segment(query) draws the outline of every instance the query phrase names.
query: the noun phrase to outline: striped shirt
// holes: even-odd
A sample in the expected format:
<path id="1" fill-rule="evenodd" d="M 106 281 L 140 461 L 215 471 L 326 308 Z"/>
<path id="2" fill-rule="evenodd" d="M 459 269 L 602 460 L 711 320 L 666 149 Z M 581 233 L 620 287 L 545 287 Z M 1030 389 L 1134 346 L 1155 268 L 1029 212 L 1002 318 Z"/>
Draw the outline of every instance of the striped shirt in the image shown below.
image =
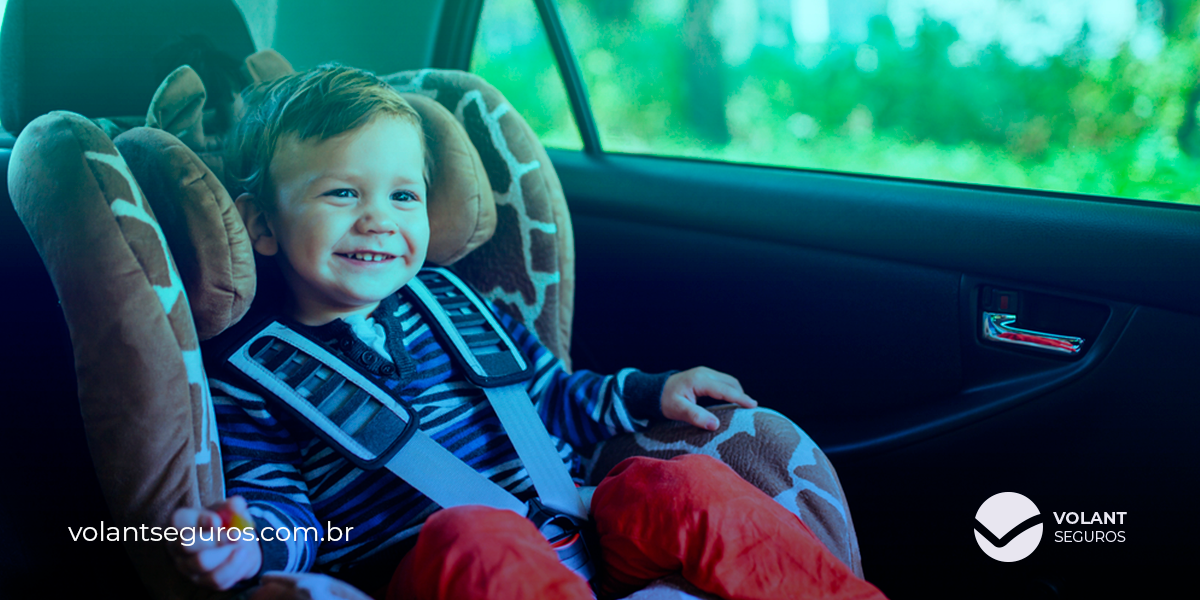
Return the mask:
<path id="1" fill-rule="evenodd" d="M 372 557 L 414 536 L 438 506 L 386 469 L 360 470 L 283 410 L 276 410 L 260 396 L 230 384 L 219 375 L 210 379 L 221 442 L 228 495 L 245 496 L 258 528 L 291 529 L 290 540 L 260 541 L 263 552 L 263 570 L 336 571 Z M 419 311 L 408 301 L 403 291 L 383 302 L 374 314 L 384 327 L 349 325 L 339 320 L 309 332 L 342 351 L 343 356 L 387 360 L 393 357 L 375 351 L 383 342 L 364 332 L 401 336 L 403 348 L 387 339 L 390 355 L 405 353 L 394 372 L 415 371 L 410 378 L 380 377 L 376 381 L 420 416 L 420 429 L 459 458 L 524 501 L 533 497 L 535 490 L 483 392 L 469 381 L 440 345 Z M 493 307 L 499 320 L 534 367 L 535 373 L 526 386 L 537 410 L 577 482 L 583 477 L 580 451 L 619 433 L 644 430 L 652 419 L 661 418 L 659 402 L 666 375 L 650 375 L 628 368 L 608 377 L 582 370 L 572 373 L 523 326 Z M 339 540 L 323 539 L 331 525 L 350 532 Z"/>

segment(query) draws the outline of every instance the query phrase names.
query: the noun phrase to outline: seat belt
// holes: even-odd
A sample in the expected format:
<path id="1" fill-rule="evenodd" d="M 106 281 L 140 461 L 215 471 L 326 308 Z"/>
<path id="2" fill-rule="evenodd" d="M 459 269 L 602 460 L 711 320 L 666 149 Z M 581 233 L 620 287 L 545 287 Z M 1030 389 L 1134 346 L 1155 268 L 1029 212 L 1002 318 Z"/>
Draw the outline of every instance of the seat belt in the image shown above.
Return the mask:
<path id="1" fill-rule="evenodd" d="M 369 470 L 385 467 L 444 508 L 468 504 L 479 504 L 513 511 L 525 516 L 528 510 L 524 503 L 459 459 L 418 428 L 418 415 L 407 406 L 394 400 L 387 392 L 315 341 L 277 320 L 272 320 L 226 358 L 229 363 L 278 400 L 297 419 L 307 424 L 323 440 L 358 467 Z"/>
<path id="2" fill-rule="evenodd" d="M 444 347 L 452 348 L 466 369 L 467 377 L 484 391 L 524 466 L 543 504 L 552 509 L 587 521 L 587 510 L 577 489 L 544 424 L 538 416 L 524 384 L 533 370 L 491 311 L 466 283 L 447 269 L 427 267 L 408 283 L 408 287 L 418 301 L 419 308 L 427 318 L 440 326 L 433 329 L 443 337 Z"/>
<path id="3" fill-rule="evenodd" d="M 227 362 L 355 465 L 368 470 L 385 467 L 443 508 L 472 504 L 511 510 L 531 520 L 551 543 L 563 564 L 590 581 L 596 575 L 586 534 L 587 510 L 567 469 L 523 385 L 534 370 L 489 309 L 472 289 L 446 269 L 428 268 L 407 283 L 415 304 L 430 323 L 430 328 L 463 369 L 471 382 L 483 389 L 540 497 L 527 504 L 469 466 L 420 430 L 418 414 L 396 400 L 355 367 L 329 352 L 320 342 L 289 326 L 284 319 L 268 318 L 250 327 L 256 332 L 222 351 L 220 360 Z"/>
<path id="4" fill-rule="evenodd" d="M 398 402 L 363 373 L 281 319 L 267 319 L 254 334 L 225 353 L 224 359 L 272 397 L 278 398 L 294 417 L 309 425 L 317 435 L 362 469 L 373 470 L 384 466 L 444 508 L 468 504 L 481 504 L 527 514 L 531 512 L 513 495 L 467 465 L 419 430 L 417 415 L 404 404 Z M 483 389 L 528 473 L 543 505 L 586 522 L 588 512 L 566 467 L 523 385 L 532 374 L 532 367 L 486 305 L 462 280 L 444 268 L 425 268 L 407 286 L 434 333 L 462 367 L 471 382 Z"/>

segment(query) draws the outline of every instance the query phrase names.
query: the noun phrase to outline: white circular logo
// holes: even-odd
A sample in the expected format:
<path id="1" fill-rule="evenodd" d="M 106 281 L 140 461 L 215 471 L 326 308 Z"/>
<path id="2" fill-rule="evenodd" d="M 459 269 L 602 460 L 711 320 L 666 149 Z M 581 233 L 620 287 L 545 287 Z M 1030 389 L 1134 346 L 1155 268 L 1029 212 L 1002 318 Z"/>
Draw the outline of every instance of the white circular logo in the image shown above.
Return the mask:
<path id="1" fill-rule="evenodd" d="M 983 503 L 976 514 L 974 531 L 976 540 L 982 550 L 993 559 L 1003 562 L 1013 562 L 1021 560 L 1030 555 L 1040 543 L 1043 532 L 1042 518 L 1039 510 L 1033 502 L 1021 494 L 1010 492 L 1004 492 L 992 496 Z"/>

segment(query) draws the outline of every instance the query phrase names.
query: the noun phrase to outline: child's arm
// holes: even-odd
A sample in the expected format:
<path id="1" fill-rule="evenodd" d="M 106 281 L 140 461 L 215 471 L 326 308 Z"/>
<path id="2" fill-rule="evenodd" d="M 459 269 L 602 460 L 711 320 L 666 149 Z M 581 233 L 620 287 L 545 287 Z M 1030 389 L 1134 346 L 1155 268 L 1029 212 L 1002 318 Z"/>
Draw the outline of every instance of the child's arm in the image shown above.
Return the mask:
<path id="1" fill-rule="evenodd" d="M 227 495 L 244 497 L 248 505 L 248 514 L 254 518 L 260 548 L 262 552 L 261 571 L 309 571 L 315 563 L 322 529 L 312 509 L 308 495 L 309 490 L 302 473 L 300 448 L 305 441 L 295 439 L 289 429 L 276 420 L 261 397 L 214 379 L 210 379 L 217 423 L 220 434 Z"/>
<path id="2" fill-rule="evenodd" d="M 201 586 L 217 590 L 228 590 L 239 582 L 254 577 L 262 566 L 262 553 L 258 542 L 241 534 L 245 531 L 240 528 L 235 542 L 228 534 L 235 524 L 223 521 L 219 513 L 246 516 L 248 509 L 245 500 L 238 495 L 223 502 L 205 509 L 182 508 L 175 511 L 172 518 L 174 527 L 179 530 L 190 529 L 191 533 L 168 543 L 168 550 L 172 556 L 178 569 L 193 582 Z M 200 535 L 202 528 L 206 535 Z M 246 527 L 251 533 L 252 527 Z"/>
<path id="3" fill-rule="evenodd" d="M 528 386 L 528 391 L 550 433 L 578 448 L 589 446 L 619 433 L 644 430 L 656 421 L 675 419 L 706 428 L 715 428 L 716 417 L 694 403 L 697 396 L 708 396 L 729 401 L 745 407 L 755 406 L 756 402 L 747 396 L 733 377 L 702 367 L 679 373 L 648 374 L 634 369 L 623 369 L 614 375 L 604 376 L 588 371 L 567 372 L 563 363 L 541 344 L 533 333 L 502 311 L 494 311 L 522 351 L 534 364 L 535 374 Z"/>

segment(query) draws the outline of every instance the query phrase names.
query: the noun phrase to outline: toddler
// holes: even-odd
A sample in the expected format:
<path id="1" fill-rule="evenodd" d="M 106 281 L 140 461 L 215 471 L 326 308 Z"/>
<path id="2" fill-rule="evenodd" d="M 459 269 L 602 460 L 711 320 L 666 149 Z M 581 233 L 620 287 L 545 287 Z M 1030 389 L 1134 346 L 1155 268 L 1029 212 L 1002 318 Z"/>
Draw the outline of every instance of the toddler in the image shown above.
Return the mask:
<path id="1" fill-rule="evenodd" d="M 524 502 L 536 496 L 525 471 L 482 391 L 467 381 L 401 290 L 423 267 L 430 234 L 427 216 L 427 153 L 418 114 L 384 82 L 364 71 L 327 64 L 252 88 L 232 143 L 228 168 L 240 186 L 236 200 L 256 253 L 274 259 L 287 286 L 286 299 L 277 309 L 348 362 L 383 359 L 396 368 L 376 371 L 380 386 L 420 415 L 421 431 Z M 589 583 L 560 563 L 555 552 L 531 522 L 513 512 L 480 506 L 440 508 L 390 471 L 358 469 L 295 419 L 218 371 L 210 373 L 230 499 L 216 506 L 176 511 L 176 526 L 207 527 L 229 525 L 229 516 L 250 515 L 254 527 L 326 532 L 331 525 L 346 533 L 340 537 L 260 535 L 170 547 L 178 568 L 199 585 L 225 590 L 270 571 L 342 571 L 353 565 L 386 564 L 391 580 L 376 595 L 400 599 L 546 598 L 591 599 Z M 624 595 L 657 578 L 677 572 L 702 589 L 727 598 L 883 598 L 827 551 L 800 520 L 720 463 L 706 456 L 686 456 L 667 461 L 637 457 L 617 465 L 594 492 L 591 511 L 601 546 L 599 595 Z M 695 402 L 701 395 L 747 407 L 756 406 L 734 377 L 706 368 L 654 375 L 628 368 L 608 377 L 584 371 L 571 373 L 517 321 L 497 311 L 496 315 L 535 368 L 526 390 L 573 475 L 581 475 L 579 449 L 667 418 L 712 430 L 719 426 L 716 417 Z"/>

